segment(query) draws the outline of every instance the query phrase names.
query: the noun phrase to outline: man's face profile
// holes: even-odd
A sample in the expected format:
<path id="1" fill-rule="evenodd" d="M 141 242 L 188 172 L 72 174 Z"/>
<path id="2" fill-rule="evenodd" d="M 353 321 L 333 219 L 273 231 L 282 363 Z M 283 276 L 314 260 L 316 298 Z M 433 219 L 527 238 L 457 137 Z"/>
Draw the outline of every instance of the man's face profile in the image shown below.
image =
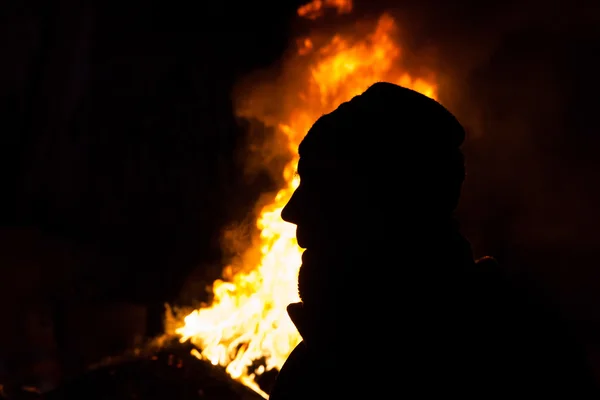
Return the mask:
<path id="1" fill-rule="evenodd" d="M 300 184 L 281 213 L 282 220 L 298 225 L 296 235 L 300 247 L 304 249 L 299 277 L 300 296 L 304 299 L 303 287 L 318 298 L 342 277 L 369 261 L 371 256 L 398 250 L 401 244 L 406 252 L 413 250 L 405 238 L 416 242 L 430 231 L 453 227 L 452 214 L 457 202 L 464 174 L 464 162 L 459 148 L 464 138 L 464 130 L 458 121 L 440 104 L 416 92 L 388 83 L 376 83 L 362 94 L 341 105 L 334 111 L 319 118 L 307 133 L 300 146 L 298 170 Z"/>
<path id="2" fill-rule="evenodd" d="M 306 249 L 321 249 L 325 246 L 336 246 L 344 237 L 354 213 L 351 210 L 351 199 L 347 198 L 352 184 L 345 173 L 341 163 L 333 158 L 301 157 L 298 166 L 298 174 L 301 182 L 292 197 L 282 211 L 282 219 L 293 224 L 297 225 L 297 240 L 300 247 Z"/>
<path id="3" fill-rule="evenodd" d="M 297 226 L 296 235 L 299 246 L 304 249 L 298 280 L 299 294 L 305 304 L 321 304 L 321 296 L 331 289 L 328 277 L 337 268 L 344 263 L 344 257 L 351 252 L 348 243 L 358 234 L 359 228 L 355 226 L 357 211 L 351 194 L 355 186 L 351 180 L 351 174 L 345 173 L 344 164 L 331 157 L 311 157 L 301 156 L 298 166 L 298 174 L 300 178 L 300 184 L 281 213 L 282 219 Z"/>

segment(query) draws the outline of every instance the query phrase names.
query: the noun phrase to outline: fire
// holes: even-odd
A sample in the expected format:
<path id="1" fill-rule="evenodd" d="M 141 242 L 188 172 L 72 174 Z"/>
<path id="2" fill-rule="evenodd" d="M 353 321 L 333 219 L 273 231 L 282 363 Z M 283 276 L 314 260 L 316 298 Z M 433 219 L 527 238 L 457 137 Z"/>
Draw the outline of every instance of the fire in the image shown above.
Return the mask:
<path id="1" fill-rule="evenodd" d="M 300 7 L 297 12 L 299 16 L 311 19 L 315 19 L 319 17 L 323 14 L 324 8 L 335 8 L 339 14 L 348 13 L 352 11 L 352 0 L 313 0 L 313 1 Z"/>
<path id="2" fill-rule="evenodd" d="M 182 342 L 189 339 L 201 349 L 196 355 L 217 365 L 225 366 L 229 375 L 267 397 L 255 382 L 257 376 L 273 368 L 280 369 L 287 357 L 301 339 L 286 313 L 286 305 L 299 301 L 297 290 L 297 276 L 301 260 L 301 249 L 297 246 L 294 226 L 281 220 L 280 212 L 299 183 L 294 174 L 298 159 L 296 154 L 298 145 L 304 135 L 317 118 L 358 94 L 376 81 L 389 81 L 414 89 L 432 98 L 436 97 L 436 86 L 430 81 L 414 77 L 401 68 L 401 49 L 394 38 L 395 22 L 389 15 L 383 14 L 368 34 L 338 34 L 327 37 L 316 35 L 297 39 L 297 48 L 286 64 L 285 73 L 269 82 L 257 84 L 253 79 L 252 87 L 244 89 L 237 107 L 237 115 L 257 118 L 269 126 L 276 127 L 279 135 L 285 139 L 286 147 L 277 149 L 290 157 L 291 161 L 282 171 L 285 184 L 274 197 L 272 203 L 263 208 L 256 223 L 260 233 L 259 256 L 239 265 L 225 267 L 223 279 L 213 282 L 213 303 L 189 313 L 175 331 Z M 349 12 L 353 6 L 350 0 L 316 0 L 298 10 L 298 15 L 313 19 L 325 7 L 334 7 L 340 12 Z"/>

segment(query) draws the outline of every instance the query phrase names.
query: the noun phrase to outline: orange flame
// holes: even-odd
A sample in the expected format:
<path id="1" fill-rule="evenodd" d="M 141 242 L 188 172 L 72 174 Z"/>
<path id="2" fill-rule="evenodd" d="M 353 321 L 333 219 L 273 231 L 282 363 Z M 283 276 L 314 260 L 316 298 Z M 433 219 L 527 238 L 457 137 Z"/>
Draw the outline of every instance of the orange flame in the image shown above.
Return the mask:
<path id="1" fill-rule="evenodd" d="M 436 98 L 436 87 L 431 81 L 414 77 L 401 68 L 401 49 L 394 39 L 395 21 L 385 13 L 378 20 L 373 31 L 360 37 L 338 34 L 331 37 L 315 37 L 299 39 L 297 52 L 289 59 L 284 74 L 268 82 L 259 83 L 254 79 L 251 87 L 245 90 L 239 101 L 237 112 L 238 116 L 258 118 L 268 126 L 274 126 L 287 143 L 286 147 L 277 149 L 292 159 L 282 172 L 285 183 L 270 204 L 263 208 L 256 223 L 260 231 L 260 255 L 244 264 L 225 268 L 224 279 L 215 281 L 213 287 L 214 299 L 212 304 L 189 313 L 175 331 L 182 342 L 189 339 L 202 350 L 197 356 L 224 367 L 231 376 L 267 397 L 255 382 L 257 376 L 273 368 L 280 369 L 288 356 L 301 339 L 286 313 L 286 305 L 299 300 L 297 292 L 297 276 L 301 260 L 301 249 L 296 245 L 295 226 L 282 221 L 279 214 L 299 183 L 294 177 L 297 160 L 297 146 L 315 120 L 361 92 L 377 81 L 393 82 L 418 91 L 432 98 Z M 300 15 L 309 16 L 327 5 L 348 12 L 352 5 L 350 1 L 315 1 L 297 10 Z M 263 365 L 257 369 L 251 367 L 258 360 L 263 360 Z"/>
<path id="2" fill-rule="evenodd" d="M 301 17 L 309 18 L 314 20 L 322 15 L 324 11 L 324 8 L 333 8 L 337 10 L 338 14 L 351 13 L 353 4 L 351 0 L 313 0 L 313 1 L 300 7 L 297 11 L 298 15 Z"/>

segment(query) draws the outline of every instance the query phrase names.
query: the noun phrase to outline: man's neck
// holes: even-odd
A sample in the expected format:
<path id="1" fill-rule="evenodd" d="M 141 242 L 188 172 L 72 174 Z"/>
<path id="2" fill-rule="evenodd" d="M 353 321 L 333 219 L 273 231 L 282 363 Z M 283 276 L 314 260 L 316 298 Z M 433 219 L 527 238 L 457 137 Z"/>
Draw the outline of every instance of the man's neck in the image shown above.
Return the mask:
<path id="1" fill-rule="evenodd" d="M 358 309 L 372 309 L 374 314 L 383 314 L 393 318 L 393 314 L 402 313 L 399 308 L 411 307 L 411 299 L 427 298 L 434 304 L 442 294 L 440 288 L 452 288 L 452 280 L 462 281 L 463 274 L 469 270 L 474 263 L 469 242 L 457 230 L 453 230 L 421 231 L 423 235 L 413 235 L 405 241 L 381 240 L 372 246 L 363 247 L 364 260 L 354 252 L 352 266 L 340 273 L 339 286 L 324 289 L 331 292 L 313 302 L 308 301 L 303 304 L 290 305 L 288 312 L 300 333 L 309 346 L 314 342 L 326 343 L 343 333 L 352 336 L 360 334 L 357 330 L 370 326 L 370 315 L 362 313 Z M 350 278 L 342 274 L 361 274 L 362 279 Z"/>

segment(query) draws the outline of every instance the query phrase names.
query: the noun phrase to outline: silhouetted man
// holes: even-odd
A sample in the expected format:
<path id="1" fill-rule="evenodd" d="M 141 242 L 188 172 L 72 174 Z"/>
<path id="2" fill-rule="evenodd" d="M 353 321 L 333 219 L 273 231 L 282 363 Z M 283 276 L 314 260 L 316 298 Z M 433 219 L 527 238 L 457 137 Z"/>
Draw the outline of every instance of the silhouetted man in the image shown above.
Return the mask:
<path id="1" fill-rule="evenodd" d="M 453 216 L 465 175 L 463 156 L 460 147 L 464 139 L 464 128 L 442 105 L 424 95 L 389 83 L 378 83 L 317 121 L 300 144 L 298 172 L 302 181 L 282 213 L 282 219 L 297 225 L 297 241 L 304 251 L 298 280 L 301 303 L 289 305 L 288 312 L 303 339 L 281 369 L 270 400 L 330 398 L 484 399 L 499 398 L 557 398 L 566 399 L 595 398 L 595 383 L 582 350 L 559 319 L 544 304 L 506 276 L 491 258 L 475 263 L 468 241 L 461 235 Z"/>

